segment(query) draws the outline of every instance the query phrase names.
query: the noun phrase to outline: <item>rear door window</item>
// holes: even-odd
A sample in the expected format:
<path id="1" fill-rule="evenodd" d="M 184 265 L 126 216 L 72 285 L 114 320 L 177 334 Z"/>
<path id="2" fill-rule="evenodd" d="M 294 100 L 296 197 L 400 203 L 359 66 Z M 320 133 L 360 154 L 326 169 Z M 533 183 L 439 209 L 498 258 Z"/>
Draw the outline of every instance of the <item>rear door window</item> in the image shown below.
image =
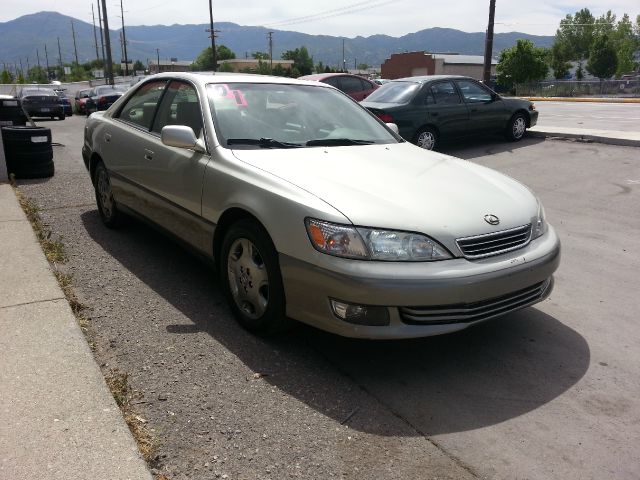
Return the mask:
<path id="1" fill-rule="evenodd" d="M 363 83 L 358 78 L 352 77 L 342 76 L 344 77 L 340 77 L 340 88 L 343 92 L 348 93 L 352 93 L 359 92 L 364 90 Z"/>
<path id="2" fill-rule="evenodd" d="M 461 103 L 461 99 L 452 82 L 448 81 L 435 83 L 431 87 L 431 91 L 435 103 L 444 105 L 449 104 L 457 104 Z"/>

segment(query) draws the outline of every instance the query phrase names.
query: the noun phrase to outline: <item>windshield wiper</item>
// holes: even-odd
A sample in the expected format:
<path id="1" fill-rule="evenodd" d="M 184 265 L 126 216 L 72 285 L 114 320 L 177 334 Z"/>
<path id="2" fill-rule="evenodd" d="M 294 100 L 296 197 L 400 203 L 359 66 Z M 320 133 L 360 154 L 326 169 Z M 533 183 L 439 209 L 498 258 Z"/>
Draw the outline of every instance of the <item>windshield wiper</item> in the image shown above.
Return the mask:
<path id="1" fill-rule="evenodd" d="M 298 148 L 304 146 L 299 143 L 284 142 L 269 138 L 263 138 L 265 137 L 257 139 L 253 138 L 237 138 L 227 139 L 226 143 L 228 146 L 235 145 L 255 145 L 259 146 L 263 148 Z"/>
<path id="2" fill-rule="evenodd" d="M 374 141 L 365 140 L 361 140 L 346 138 L 326 138 L 324 139 L 318 139 L 307 141 L 306 144 L 308 146 L 338 146 L 361 145 L 367 145 L 375 143 Z"/>

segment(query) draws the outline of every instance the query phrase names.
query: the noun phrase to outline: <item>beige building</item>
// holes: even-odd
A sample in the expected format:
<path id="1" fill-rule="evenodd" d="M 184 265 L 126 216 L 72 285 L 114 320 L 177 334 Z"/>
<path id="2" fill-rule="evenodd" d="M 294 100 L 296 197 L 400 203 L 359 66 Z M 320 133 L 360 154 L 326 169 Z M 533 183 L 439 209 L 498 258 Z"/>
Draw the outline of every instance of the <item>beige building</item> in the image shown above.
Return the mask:
<path id="1" fill-rule="evenodd" d="M 159 64 L 159 69 L 157 60 L 150 60 L 149 62 L 148 69 L 150 74 L 160 73 L 165 72 L 186 72 L 191 70 L 191 66 L 194 61 L 179 61 L 174 59 L 168 60 L 164 60 L 160 59 Z"/>

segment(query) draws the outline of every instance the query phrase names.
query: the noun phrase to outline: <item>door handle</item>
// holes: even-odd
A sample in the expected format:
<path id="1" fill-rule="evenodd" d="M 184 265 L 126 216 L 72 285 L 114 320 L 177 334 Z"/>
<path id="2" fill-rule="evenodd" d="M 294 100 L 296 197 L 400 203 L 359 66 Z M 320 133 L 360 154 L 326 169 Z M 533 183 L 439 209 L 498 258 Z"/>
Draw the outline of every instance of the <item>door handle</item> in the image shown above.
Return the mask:
<path id="1" fill-rule="evenodd" d="M 110 142 L 111 138 L 111 134 L 107 133 L 104 134 L 104 139 L 106 143 Z"/>
<path id="2" fill-rule="evenodd" d="M 144 153 L 144 158 L 147 160 L 152 160 L 154 153 L 154 152 L 148 149 L 144 149 L 145 155 Z"/>

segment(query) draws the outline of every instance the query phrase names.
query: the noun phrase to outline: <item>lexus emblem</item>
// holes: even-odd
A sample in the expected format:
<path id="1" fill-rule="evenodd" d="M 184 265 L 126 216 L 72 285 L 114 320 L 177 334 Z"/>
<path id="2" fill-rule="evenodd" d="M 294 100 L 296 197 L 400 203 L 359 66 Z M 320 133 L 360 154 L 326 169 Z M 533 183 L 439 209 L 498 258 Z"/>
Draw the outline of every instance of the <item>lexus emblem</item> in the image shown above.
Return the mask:
<path id="1" fill-rule="evenodd" d="M 484 219 L 488 224 L 493 225 L 498 225 L 500 222 L 499 218 L 495 215 L 491 214 L 488 214 L 484 216 Z"/>

